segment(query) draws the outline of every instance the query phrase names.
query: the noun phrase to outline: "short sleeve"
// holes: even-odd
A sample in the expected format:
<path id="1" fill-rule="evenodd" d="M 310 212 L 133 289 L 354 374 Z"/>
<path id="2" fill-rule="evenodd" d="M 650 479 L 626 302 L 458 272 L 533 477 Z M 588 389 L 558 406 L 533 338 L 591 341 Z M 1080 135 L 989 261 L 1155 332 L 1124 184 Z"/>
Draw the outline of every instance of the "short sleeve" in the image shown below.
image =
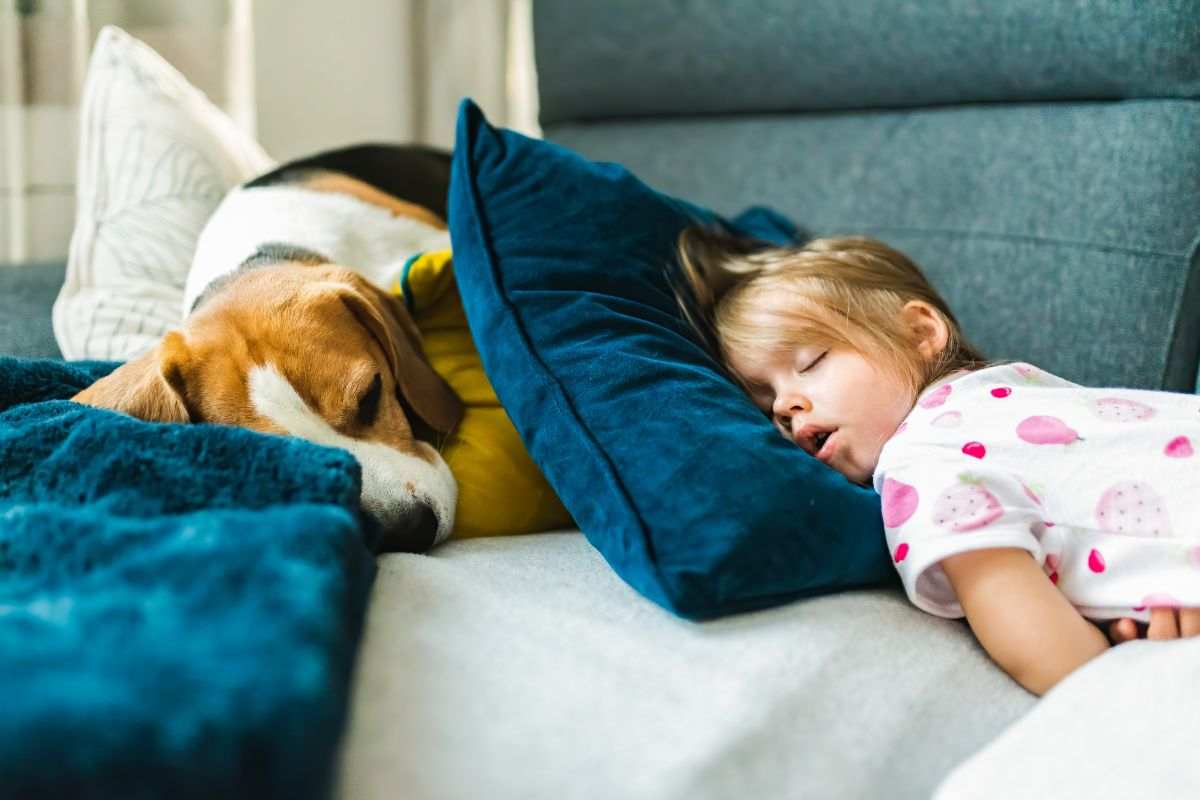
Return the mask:
<path id="1" fill-rule="evenodd" d="M 1044 529 L 1038 503 L 1019 476 L 997 470 L 965 469 L 927 463 L 890 470 L 876 479 L 876 486 L 881 495 L 885 530 L 892 557 L 910 600 L 923 610 L 942 617 L 957 618 L 965 616 L 950 583 L 939 564 L 945 558 L 970 551 L 997 548 L 1022 548 L 1040 562 L 1043 556 L 1040 537 Z"/>

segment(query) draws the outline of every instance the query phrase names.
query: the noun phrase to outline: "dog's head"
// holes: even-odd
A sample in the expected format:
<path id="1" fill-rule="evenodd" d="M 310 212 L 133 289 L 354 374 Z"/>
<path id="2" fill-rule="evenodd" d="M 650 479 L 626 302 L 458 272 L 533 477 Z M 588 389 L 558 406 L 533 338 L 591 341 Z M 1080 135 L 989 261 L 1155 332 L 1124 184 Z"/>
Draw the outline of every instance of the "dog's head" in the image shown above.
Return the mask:
<path id="1" fill-rule="evenodd" d="M 238 273 L 194 310 L 181 330 L 170 331 L 153 350 L 124 365 L 73 398 L 78 402 L 109 408 L 146 420 L 236 425 L 267 433 L 290 435 L 351 451 L 363 466 L 363 508 L 380 523 L 385 550 L 422 550 L 450 534 L 457 487 L 435 444 L 454 430 L 464 412 L 459 398 L 425 359 L 416 325 L 401 302 L 353 272 L 336 266 L 280 263 Z"/>

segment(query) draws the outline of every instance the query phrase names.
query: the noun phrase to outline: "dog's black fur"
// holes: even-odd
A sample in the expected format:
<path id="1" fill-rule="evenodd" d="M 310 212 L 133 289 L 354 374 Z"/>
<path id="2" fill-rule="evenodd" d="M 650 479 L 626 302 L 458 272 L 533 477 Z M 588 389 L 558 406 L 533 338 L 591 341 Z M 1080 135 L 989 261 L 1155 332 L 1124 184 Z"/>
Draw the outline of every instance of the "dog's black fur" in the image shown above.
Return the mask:
<path id="1" fill-rule="evenodd" d="M 362 181 L 398 198 L 427 208 L 447 220 L 447 201 L 451 170 L 451 154 L 441 149 L 419 145 L 400 145 L 369 143 L 332 150 L 289 162 L 246 183 L 245 189 L 287 183 L 303 183 L 305 174 L 316 171 L 340 172 Z"/>

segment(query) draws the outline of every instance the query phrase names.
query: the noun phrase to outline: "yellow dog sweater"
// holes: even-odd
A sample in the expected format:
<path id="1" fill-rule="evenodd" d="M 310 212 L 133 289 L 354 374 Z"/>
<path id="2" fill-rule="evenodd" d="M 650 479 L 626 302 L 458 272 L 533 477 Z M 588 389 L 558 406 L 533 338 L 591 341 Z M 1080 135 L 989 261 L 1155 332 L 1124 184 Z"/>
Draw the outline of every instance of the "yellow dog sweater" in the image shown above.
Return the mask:
<path id="1" fill-rule="evenodd" d="M 452 538 L 528 533 L 574 526 L 571 518 L 527 452 L 485 374 L 466 321 L 454 276 L 451 251 L 418 254 L 409 259 L 389 290 L 403 299 L 422 334 L 425 354 L 432 366 L 462 399 L 466 410 L 457 430 L 440 450 L 459 486 L 455 522 Z"/>

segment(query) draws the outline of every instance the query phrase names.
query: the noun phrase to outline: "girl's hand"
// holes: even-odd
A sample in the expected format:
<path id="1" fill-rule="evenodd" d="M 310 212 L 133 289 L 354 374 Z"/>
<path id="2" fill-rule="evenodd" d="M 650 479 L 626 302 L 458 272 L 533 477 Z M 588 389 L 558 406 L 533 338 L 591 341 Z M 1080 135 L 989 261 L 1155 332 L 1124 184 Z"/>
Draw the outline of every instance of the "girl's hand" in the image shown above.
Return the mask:
<path id="1" fill-rule="evenodd" d="M 1129 618 L 1124 618 L 1111 622 L 1108 627 L 1108 636 L 1114 645 L 1142 638 L 1153 640 L 1166 640 L 1191 637 L 1200 635 L 1200 609 L 1194 608 L 1181 609 L 1165 608 L 1153 608 L 1151 612 L 1151 619 L 1148 625 Z"/>

